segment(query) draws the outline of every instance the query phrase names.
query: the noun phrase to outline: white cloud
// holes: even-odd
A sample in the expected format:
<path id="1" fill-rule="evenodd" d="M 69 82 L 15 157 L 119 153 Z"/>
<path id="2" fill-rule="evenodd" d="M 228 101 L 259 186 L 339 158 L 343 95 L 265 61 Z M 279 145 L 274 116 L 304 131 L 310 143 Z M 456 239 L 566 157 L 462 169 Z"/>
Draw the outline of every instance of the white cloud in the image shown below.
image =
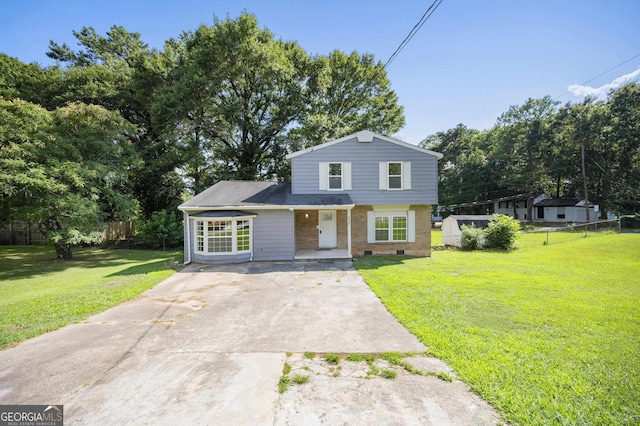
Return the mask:
<path id="1" fill-rule="evenodd" d="M 609 83 L 596 88 L 593 87 L 575 84 L 568 87 L 568 89 L 574 96 L 592 96 L 603 101 L 607 96 L 610 90 L 619 88 L 620 87 L 634 79 L 640 76 L 640 67 L 638 69 L 628 74 L 618 77 Z"/>

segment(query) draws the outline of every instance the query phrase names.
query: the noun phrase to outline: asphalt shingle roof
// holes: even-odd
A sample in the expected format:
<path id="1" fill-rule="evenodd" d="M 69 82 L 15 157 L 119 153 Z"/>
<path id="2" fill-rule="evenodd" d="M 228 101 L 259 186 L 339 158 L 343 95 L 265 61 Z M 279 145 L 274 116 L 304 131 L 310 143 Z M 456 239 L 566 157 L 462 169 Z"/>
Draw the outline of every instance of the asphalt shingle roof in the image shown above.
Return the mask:
<path id="1" fill-rule="evenodd" d="M 352 200 L 348 194 L 291 194 L 291 182 L 278 182 L 234 181 L 221 181 L 179 206 L 183 209 L 209 207 L 223 207 L 230 206 L 246 208 L 251 207 L 267 206 L 324 205 L 353 205 Z"/>

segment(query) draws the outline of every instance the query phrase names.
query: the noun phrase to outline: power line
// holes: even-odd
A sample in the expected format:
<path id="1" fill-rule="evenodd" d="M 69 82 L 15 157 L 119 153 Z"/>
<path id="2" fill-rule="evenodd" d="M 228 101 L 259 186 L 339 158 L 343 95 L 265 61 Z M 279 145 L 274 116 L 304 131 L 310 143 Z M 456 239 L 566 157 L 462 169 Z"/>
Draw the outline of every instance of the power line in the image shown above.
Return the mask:
<path id="1" fill-rule="evenodd" d="M 640 53 L 636 55 L 613 67 L 599 74 L 580 84 L 582 86 L 610 72 L 631 61 L 639 57 L 640 57 Z M 568 90 L 555 97 L 554 100 L 556 100 L 570 92 Z"/>
<path id="2" fill-rule="evenodd" d="M 399 54 L 420 29 L 442 2 L 444 0 L 435 0 L 416 24 L 383 66 L 382 68 L 378 68 L 378 65 L 374 64 L 377 69 L 371 78 L 374 88 L 375 86 L 375 80 L 380 74 L 384 72 L 386 68 Z M 348 97 L 354 94 L 358 86 L 353 86 L 344 95 L 337 110 L 339 111 L 343 108 Z M 337 124 L 342 122 L 343 117 L 339 116 Z M 357 70 L 356 75 L 360 76 L 359 70 Z M 367 90 L 366 86 L 363 90 Z"/>
<path id="3" fill-rule="evenodd" d="M 394 52 L 383 66 L 382 70 L 385 70 L 387 67 L 399 54 L 426 22 L 439 6 L 443 0 L 435 0 L 414 26 L 409 33 Z"/>

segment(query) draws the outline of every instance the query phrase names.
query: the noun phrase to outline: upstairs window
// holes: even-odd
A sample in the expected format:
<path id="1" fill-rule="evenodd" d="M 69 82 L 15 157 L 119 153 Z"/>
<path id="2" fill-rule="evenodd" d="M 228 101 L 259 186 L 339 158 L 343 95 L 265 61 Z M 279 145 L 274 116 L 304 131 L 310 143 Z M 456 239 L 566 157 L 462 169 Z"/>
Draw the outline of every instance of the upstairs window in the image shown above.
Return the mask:
<path id="1" fill-rule="evenodd" d="M 318 181 L 318 189 L 322 191 L 347 191 L 351 190 L 351 162 L 319 162 Z"/>
<path id="2" fill-rule="evenodd" d="M 411 162 L 390 161 L 392 162 L 379 162 L 379 189 L 384 190 L 411 190 Z"/>
<path id="3" fill-rule="evenodd" d="M 328 163 L 328 190 L 343 190 L 343 175 L 342 177 L 343 170 L 342 163 Z"/>
<path id="4" fill-rule="evenodd" d="M 402 162 L 388 162 L 388 189 L 402 189 Z"/>

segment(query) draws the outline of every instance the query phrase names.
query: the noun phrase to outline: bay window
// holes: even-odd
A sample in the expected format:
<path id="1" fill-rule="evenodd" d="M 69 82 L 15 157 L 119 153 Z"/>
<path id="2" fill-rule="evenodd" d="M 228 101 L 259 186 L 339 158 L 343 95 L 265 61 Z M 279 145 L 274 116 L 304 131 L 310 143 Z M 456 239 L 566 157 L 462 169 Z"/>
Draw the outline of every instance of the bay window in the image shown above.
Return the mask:
<path id="1" fill-rule="evenodd" d="M 194 229 L 195 235 L 195 252 L 202 254 L 233 254 L 237 253 L 250 252 L 251 248 L 251 230 L 252 220 L 246 219 L 220 218 L 220 219 L 196 220 Z"/>

